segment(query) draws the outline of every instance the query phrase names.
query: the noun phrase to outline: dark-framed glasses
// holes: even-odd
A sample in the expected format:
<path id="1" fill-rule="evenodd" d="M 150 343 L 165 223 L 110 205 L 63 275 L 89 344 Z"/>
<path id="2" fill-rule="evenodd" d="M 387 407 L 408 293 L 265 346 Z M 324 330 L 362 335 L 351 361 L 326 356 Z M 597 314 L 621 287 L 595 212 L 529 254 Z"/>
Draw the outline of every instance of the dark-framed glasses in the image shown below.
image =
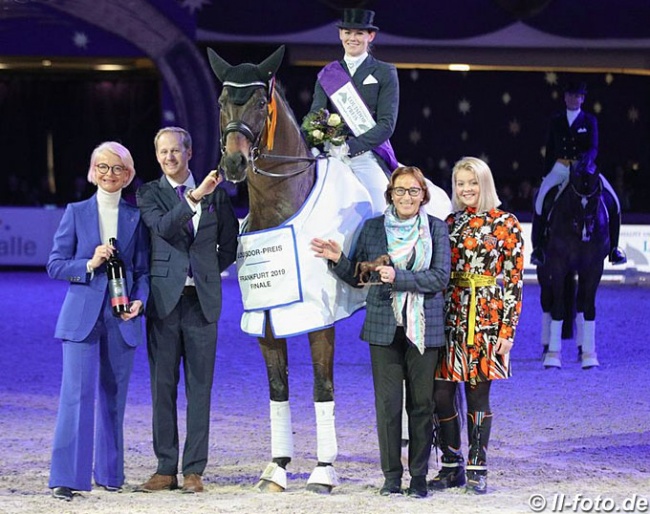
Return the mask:
<path id="1" fill-rule="evenodd" d="M 128 169 L 122 165 L 116 165 L 110 166 L 104 163 L 96 164 L 96 168 L 99 173 L 103 175 L 107 174 L 110 170 L 116 176 L 120 175 Z"/>
<path id="2" fill-rule="evenodd" d="M 394 187 L 396 188 L 392 188 L 392 192 L 397 196 L 404 196 L 408 190 L 408 194 L 412 197 L 416 197 L 420 195 L 422 191 L 422 189 L 417 187 L 406 188 L 400 187 Z"/>

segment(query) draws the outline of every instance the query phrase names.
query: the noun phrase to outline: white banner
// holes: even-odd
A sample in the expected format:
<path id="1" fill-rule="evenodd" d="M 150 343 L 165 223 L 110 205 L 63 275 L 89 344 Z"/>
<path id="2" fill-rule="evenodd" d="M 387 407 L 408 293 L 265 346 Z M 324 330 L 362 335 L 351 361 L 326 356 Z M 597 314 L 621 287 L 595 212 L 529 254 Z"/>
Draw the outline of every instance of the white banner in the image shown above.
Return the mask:
<path id="1" fill-rule="evenodd" d="M 331 100 L 343 117 L 346 123 L 354 135 L 358 136 L 365 133 L 376 125 L 376 123 L 364 102 L 355 88 L 353 82 L 348 82 L 339 89 L 331 96 Z"/>
<path id="2" fill-rule="evenodd" d="M 303 301 L 300 277 L 300 272 L 294 230 L 291 225 L 262 231 L 240 235 L 237 256 L 238 279 L 245 311 L 265 310 L 275 307 L 288 305 Z"/>
<path id="3" fill-rule="evenodd" d="M 37 207 L 0 207 L 0 265 L 37 266 L 42 266 L 46 265 L 53 243 L 53 237 L 65 209 L 56 209 Z"/>

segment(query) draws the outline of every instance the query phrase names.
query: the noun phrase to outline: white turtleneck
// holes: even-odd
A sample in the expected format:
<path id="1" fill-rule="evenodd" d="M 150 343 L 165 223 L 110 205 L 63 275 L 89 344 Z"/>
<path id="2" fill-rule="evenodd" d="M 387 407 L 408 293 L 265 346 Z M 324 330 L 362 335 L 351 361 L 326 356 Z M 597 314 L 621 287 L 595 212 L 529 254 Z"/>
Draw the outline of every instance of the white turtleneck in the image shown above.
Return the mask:
<path id="1" fill-rule="evenodd" d="M 99 219 L 100 236 L 102 244 L 107 244 L 110 238 L 117 238 L 118 214 L 118 207 L 121 196 L 121 190 L 113 193 L 107 192 L 100 187 L 97 188 L 97 199 Z"/>
<path id="2" fill-rule="evenodd" d="M 359 56 L 353 57 L 346 54 L 344 57 L 344 60 L 352 77 L 361 64 L 368 56 L 368 51 Z"/>
<path id="3" fill-rule="evenodd" d="M 578 116 L 581 111 L 580 109 L 572 110 L 567 109 L 566 114 L 567 112 L 567 119 L 569 127 L 570 127 Z"/>

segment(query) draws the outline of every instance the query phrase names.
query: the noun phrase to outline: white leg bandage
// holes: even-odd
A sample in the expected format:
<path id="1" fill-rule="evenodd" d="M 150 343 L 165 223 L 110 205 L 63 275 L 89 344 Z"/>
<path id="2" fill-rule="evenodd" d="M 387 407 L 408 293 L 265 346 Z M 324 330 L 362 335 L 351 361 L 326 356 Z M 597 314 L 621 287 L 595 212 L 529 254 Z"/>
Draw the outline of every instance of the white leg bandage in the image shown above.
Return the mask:
<path id="1" fill-rule="evenodd" d="M 293 440 L 291 416 L 290 406 L 288 401 L 282 402 L 270 401 L 271 440 L 271 446 L 272 458 L 286 457 L 293 458 Z"/>
<path id="2" fill-rule="evenodd" d="M 584 329 L 585 325 L 584 314 L 585 313 L 579 312 L 576 315 L 576 346 L 581 347 L 579 346 L 584 346 Z M 584 347 L 583 350 L 584 352 Z"/>
<path id="3" fill-rule="evenodd" d="M 552 320 L 550 324 L 549 347 L 544 359 L 543 365 L 547 368 L 561 368 L 561 340 L 562 320 Z"/>
<path id="4" fill-rule="evenodd" d="M 317 457 L 319 462 L 328 463 L 333 463 L 336 459 L 338 452 L 335 426 L 334 407 L 334 402 L 314 402 L 316 416 L 317 434 Z"/>
<path id="5" fill-rule="evenodd" d="M 552 319 L 551 314 L 547 312 L 543 312 L 542 315 L 541 338 L 541 342 L 543 346 L 548 346 L 550 339 L 550 328 Z"/>

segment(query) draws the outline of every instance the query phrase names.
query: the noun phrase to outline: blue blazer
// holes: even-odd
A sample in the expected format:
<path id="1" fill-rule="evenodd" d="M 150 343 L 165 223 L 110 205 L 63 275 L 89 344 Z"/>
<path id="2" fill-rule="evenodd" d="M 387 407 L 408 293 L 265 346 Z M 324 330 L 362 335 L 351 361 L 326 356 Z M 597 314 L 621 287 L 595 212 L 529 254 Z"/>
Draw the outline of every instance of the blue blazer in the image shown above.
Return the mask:
<path id="1" fill-rule="evenodd" d="M 429 269 L 418 271 L 395 269 L 396 275 L 392 286 L 388 284 L 370 286 L 366 303 L 366 315 L 360 339 L 379 345 L 389 345 L 393 342 L 397 324 L 392 306 L 391 289 L 423 293 L 426 325 L 425 334 L 425 347 L 445 347 L 444 326 L 444 292 L 449 281 L 451 265 L 451 252 L 447 225 L 442 221 L 432 216 L 428 216 L 432 241 L 432 257 Z M 342 254 L 338 263 L 331 268 L 338 276 L 355 287 L 358 283 L 358 278 L 354 274 L 357 262 L 373 261 L 382 255 L 388 254 L 386 233 L 384 226 L 384 215 L 366 221 L 360 233 L 355 250 L 349 258 Z"/>
<path id="2" fill-rule="evenodd" d="M 54 237 L 54 243 L 47 265 L 47 272 L 51 278 L 69 281 L 70 285 L 62 306 L 55 330 L 55 337 L 70 341 L 82 341 L 89 335 L 102 313 L 104 302 L 107 298 L 108 282 L 105 264 L 96 269 L 92 275 L 87 272 L 86 265 L 93 255 L 96 247 L 101 244 L 97 198 L 94 194 L 89 200 L 68 204 Z M 146 305 L 149 293 L 149 236 L 146 228 L 140 219 L 139 209 L 120 199 L 118 210 L 118 221 L 117 238 L 121 257 L 125 263 L 129 301 L 140 300 Z M 121 334 L 128 345 L 135 347 L 143 341 L 142 324 L 139 316 L 127 321 L 120 320 L 119 327 Z"/>

